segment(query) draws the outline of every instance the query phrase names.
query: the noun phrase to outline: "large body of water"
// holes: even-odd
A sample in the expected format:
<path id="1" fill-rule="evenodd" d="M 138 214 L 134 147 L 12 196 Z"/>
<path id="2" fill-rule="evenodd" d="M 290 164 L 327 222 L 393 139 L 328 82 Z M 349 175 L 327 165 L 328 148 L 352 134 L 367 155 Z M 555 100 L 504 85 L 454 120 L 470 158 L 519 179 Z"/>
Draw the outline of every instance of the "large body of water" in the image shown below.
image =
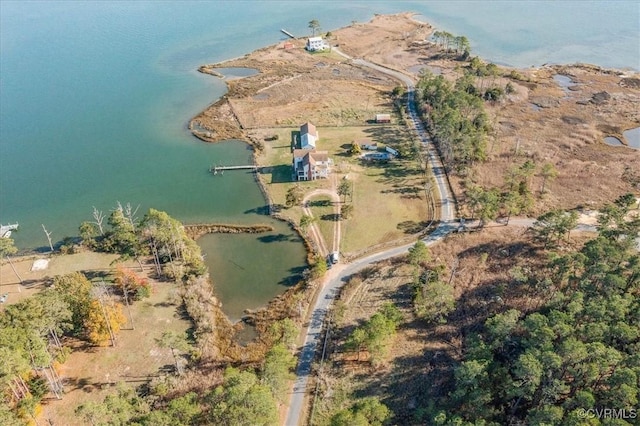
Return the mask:
<path id="1" fill-rule="evenodd" d="M 163 210 L 185 222 L 272 223 L 277 230 L 270 236 L 209 236 L 201 242 L 225 306 L 234 306 L 231 315 L 235 317 L 242 308 L 254 308 L 283 289 L 303 263 L 303 246 L 285 225 L 257 213 L 265 203 L 251 175 L 242 173 L 213 177 L 206 172 L 211 164 L 245 163 L 251 154 L 241 141 L 212 145 L 195 140 L 185 129 L 188 119 L 225 92 L 222 81 L 197 73 L 197 66 L 234 57 L 282 39 L 280 27 L 299 35 L 308 34 L 307 22 L 317 18 L 326 30 L 370 19 L 374 13 L 418 12 L 418 18 L 470 39 L 473 50 L 487 59 L 504 64 L 526 66 L 567 62 L 587 62 L 610 67 L 640 69 L 638 45 L 640 7 L 637 1 L 499 1 L 359 2 L 271 1 L 151 2 L 16 2 L 3 0 L 0 4 L 0 223 L 20 222 L 20 231 L 13 235 L 19 248 L 33 248 L 47 245 L 41 223 L 51 231 L 54 241 L 77 234 L 78 223 L 89 219 L 92 205 L 107 212 L 118 201 Z M 260 282 L 249 279 L 259 273 Z"/>

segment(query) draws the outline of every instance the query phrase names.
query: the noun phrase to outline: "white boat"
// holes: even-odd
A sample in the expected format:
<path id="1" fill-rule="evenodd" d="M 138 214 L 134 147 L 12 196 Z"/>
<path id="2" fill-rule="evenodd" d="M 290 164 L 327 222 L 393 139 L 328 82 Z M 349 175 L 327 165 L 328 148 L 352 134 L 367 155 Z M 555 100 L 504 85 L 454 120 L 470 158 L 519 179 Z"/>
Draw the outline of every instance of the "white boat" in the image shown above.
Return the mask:
<path id="1" fill-rule="evenodd" d="M 18 229 L 18 223 L 14 223 L 16 224 L 1 225 L 0 223 L 0 238 L 10 238 L 12 231 Z"/>

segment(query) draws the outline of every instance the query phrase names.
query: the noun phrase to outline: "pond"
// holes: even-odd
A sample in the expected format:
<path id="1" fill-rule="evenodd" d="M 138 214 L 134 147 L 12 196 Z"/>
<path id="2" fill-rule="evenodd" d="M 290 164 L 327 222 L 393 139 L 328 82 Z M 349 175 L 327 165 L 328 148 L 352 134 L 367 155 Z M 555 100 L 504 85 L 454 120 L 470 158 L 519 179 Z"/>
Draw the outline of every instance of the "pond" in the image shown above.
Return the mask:
<path id="1" fill-rule="evenodd" d="M 277 295 L 281 294 L 289 287 L 296 284 L 301 278 L 302 272 L 306 267 L 306 252 L 299 236 L 287 223 L 263 216 L 261 222 L 273 226 L 275 231 L 258 234 L 207 234 L 196 241 L 206 255 L 205 261 L 212 279 L 215 292 L 222 304 L 222 310 L 234 323 L 242 318 L 245 309 L 254 310 L 264 306 Z"/>
<path id="2" fill-rule="evenodd" d="M 228 68 L 217 68 L 214 70 L 223 75 L 226 80 L 231 80 L 243 78 L 259 74 L 258 70 L 253 68 L 233 67 Z"/>
<path id="3" fill-rule="evenodd" d="M 605 144 L 609 145 L 610 146 L 624 146 L 624 145 L 618 138 L 610 136 L 606 137 L 604 139 Z"/>
<path id="4" fill-rule="evenodd" d="M 637 128 L 630 129 L 623 132 L 623 135 L 626 140 L 629 147 L 636 149 L 640 149 L 640 127 L 635 127 Z"/>
<path id="5" fill-rule="evenodd" d="M 623 134 L 626 144 L 622 142 L 619 138 L 612 136 L 604 137 L 604 143 L 610 146 L 621 147 L 627 147 L 633 149 L 640 149 L 640 127 L 635 128 L 627 130 L 623 132 Z"/>
<path id="6" fill-rule="evenodd" d="M 559 74 L 555 74 L 553 77 L 554 81 L 561 87 L 564 92 L 568 94 L 571 89 L 572 91 L 572 87 L 576 86 L 576 84 L 572 79 L 571 77 L 564 75 Z"/>

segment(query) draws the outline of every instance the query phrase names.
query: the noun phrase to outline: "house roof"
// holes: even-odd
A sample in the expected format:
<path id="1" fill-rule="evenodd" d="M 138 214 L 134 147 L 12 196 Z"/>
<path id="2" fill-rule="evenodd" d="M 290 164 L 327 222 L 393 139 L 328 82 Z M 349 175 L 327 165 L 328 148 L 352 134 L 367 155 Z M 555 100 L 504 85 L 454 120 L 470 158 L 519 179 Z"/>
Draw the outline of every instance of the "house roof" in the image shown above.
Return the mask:
<path id="1" fill-rule="evenodd" d="M 313 163 L 316 161 L 323 162 L 327 162 L 329 159 L 328 155 L 328 151 L 317 151 L 314 149 L 310 150 L 306 149 L 294 149 L 293 154 L 293 158 L 306 158 L 306 161 Z"/>
<path id="2" fill-rule="evenodd" d="M 296 158 L 302 158 L 310 152 L 309 150 L 305 149 L 294 149 L 293 152 L 293 157 Z"/>
<path id="3" fill-rule="evenodd" d="M 316 36 L 317 37 L 312 37 L 308 38 L 309 43 L 310 42 L 313 42 L 322 41 L 322 37 Z"/>
<path id="4" fill-rule="evenodd" d="M 308 122 L 306 123 L 305 123 L 300 127 L 300 131 L 302 135 L 307 134 L 309 134 L 317 138 L 317 132 L 316 128 L 312 123 Z"/>
<path id="5" fill-rule="evenodd" d="M 328 152 L 326 151 L 312 151 L 308 154 L 310 159 L 310 163 L 312 159 L 315 164 L 316 161 L 321 162 L 327 162 L 328 160 Z"/>

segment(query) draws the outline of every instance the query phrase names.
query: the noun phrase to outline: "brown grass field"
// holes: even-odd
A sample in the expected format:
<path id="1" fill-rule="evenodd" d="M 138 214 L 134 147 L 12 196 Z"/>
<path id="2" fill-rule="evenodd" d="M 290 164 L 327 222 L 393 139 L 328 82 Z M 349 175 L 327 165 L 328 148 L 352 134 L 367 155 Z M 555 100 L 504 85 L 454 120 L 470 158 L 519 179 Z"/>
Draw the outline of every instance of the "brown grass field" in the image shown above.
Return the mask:
<path id="1" fill-rule="evenodd" d="M 129 321 L 117 335 L 116 347 L 95 347 L 76 339 L 66 338 L 64 344 L 73 350 L 65 363 L 60 366 L 59 373 L 65 384 L 65 396 L 61 401 L 51 397 L 44 400 L 42 417 L 53 424 L 72 425 L 79 424 L 79 420 L 74 416 L 74 411 L 80 404 L 90 401 L 101 401 L 107 395 L 113 392 L 116 385 L 120 383 L 133 386 L 138 386 L 149 382 L 163 373 L 173 374 L 174 361 L 169 348 L 160 348 L 155 340 L 165 331 L 183 333 L 192 326 L 179 307 L 181 302 L 174 284 L 150 280 L 153 290 L 150 298 L 132 303 L 131 307 L 134 329 L 124 308 L 123 312 Z M 69 255 L 58 255 L 51 257 L 47 269 L 40 271 L 30 271 L 35 257 L 16 258 L 13 263 L 23 282 L 18 292 L 18 279 L 8 263 L 4 261 L 0 269 L 1 284 L 0 292 L 9 294 L 6 304 L 15 303 L 48 286 L 54 276 L 79 271 L 98 282 L 103 278 L 109 284 L 110 274 L 116 270 L 112 263 L 118 256 L 91 252 L 81 252 Z M 140 274 L 138 264 L 134 261 L 123 264 Z"/>
<path id="2" fill-rule="evenodd" d="M 57 424 L 69 425 L 78 424 L 78 418 L 74 416 L 74 410 L 80 405 L 89 401 L 102 401 L 106 395 L 111 394 L 119 383 L 135 387 L 148 383 L 155 378 L 174 374 L 174 361 L 169 348 L 161 348 L 156 341 L 166 331 L 184 333 L 191 327 L 191 323 L 179 309 L 180 298 L 176 296 L 175 284 L 163 282 L 154 282 L 152 297 L 134 303 L 131 308 L 135 329 L 129 323 L 117 334 L 116 347 L 96 347 L 86 346 L 81 342 L 70 340 L 65 343 L 71 345 L 73 351 L 61 368 L 60 372 L 65 381 L 65 394 L 63 400 L 50 399 L 44 406 L 43 417 Z"/>

